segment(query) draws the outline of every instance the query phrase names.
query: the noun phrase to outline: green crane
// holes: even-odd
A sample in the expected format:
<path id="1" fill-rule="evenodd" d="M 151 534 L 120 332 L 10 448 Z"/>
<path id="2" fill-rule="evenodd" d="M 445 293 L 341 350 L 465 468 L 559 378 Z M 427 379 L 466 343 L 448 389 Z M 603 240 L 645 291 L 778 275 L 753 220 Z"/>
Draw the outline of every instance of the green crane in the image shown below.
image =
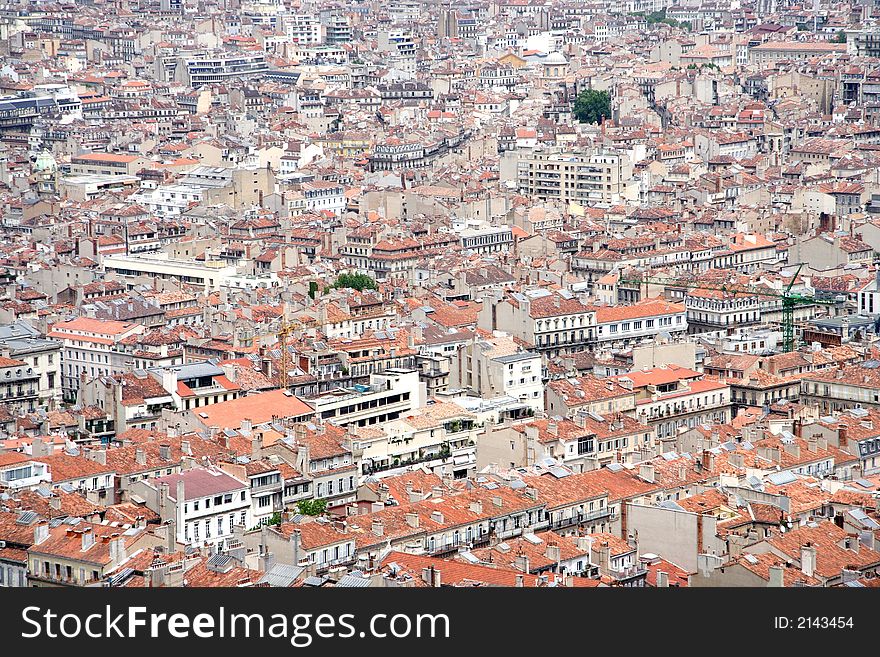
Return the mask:
<path id="1" fill-rule="evenodd" d="M 838 301 L 819 299 L 790 291 L 803 265 L 800 265 L 786 288 L 780 293 L 750 287 L 722 284 L 702 284 L 697 281 L 693 282 L 644 276 L 639 278 L 621 278 L 618 283 L 635 285 L 652 284 L 664 285 L 692 290 L 698 289 L 709 290 L 715 290 L 727 293 L 777 298 L 781 300 L 782 312 L 783 350 L 788 353 L 795 350 L 794 319 L 794 312 L 797 307 L 817 304 L 828 305 L 836 305 Z"/>

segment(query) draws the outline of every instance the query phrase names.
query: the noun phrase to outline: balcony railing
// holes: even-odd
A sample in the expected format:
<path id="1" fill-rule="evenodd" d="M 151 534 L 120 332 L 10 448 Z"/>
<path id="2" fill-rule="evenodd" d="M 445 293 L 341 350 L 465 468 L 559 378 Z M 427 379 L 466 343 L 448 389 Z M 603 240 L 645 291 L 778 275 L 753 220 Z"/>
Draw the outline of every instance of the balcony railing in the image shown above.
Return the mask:
<path id="1" fill-rule="evenodd" d="M 585 513 L 579 513 L 572 516 L 554 520 L 549 523 L 549 529 L 555 529 L 572 526 L 605 518 L 612 516 L 612 512 L 611 508 L 606 506 L 600 509 Z"/>
<path id="2" fill-rule="evenodd" d="M 621 581 L 632 579 L 645 576 L 647 572 L 647 568 L 643 565 L 638 564 L 629 566 L 622 569 L 609 571 L 608 575 L 616 580 Z"/>

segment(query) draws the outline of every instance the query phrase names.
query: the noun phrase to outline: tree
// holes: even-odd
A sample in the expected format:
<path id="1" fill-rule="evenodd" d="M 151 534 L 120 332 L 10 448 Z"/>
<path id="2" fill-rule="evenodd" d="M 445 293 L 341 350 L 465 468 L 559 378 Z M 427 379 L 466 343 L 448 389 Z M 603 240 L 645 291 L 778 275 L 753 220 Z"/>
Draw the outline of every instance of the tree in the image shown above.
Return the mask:
<path id="1" fill-rule="evenodd" d="M 326 500 L 299 500 L 297 503 L 298 512 L 303 515 L 314 516 L 322 515 L 326 511 L 327 505 Z"/>
<path id="2" fill-rule="evenodd" d="M 267 524 L 271 526 L 274 525 L 281 525 L 282 521 L 282 516 L 280 512 L 274 512 Z"/>
<path id="3" fill-rule="evenodd" d="M 843 30 L 839 30 L 831 40 L 831 42 L 835 43 L 842 44 L 847 42 L 847 38 L 846 34 Z"/>
<path id="4" fill-rule="evenodd" d="M 598 91 L 591 89 L 585 89 L 578 96 L 574 104 L 573 111 L 573 115 L 582 123 L 587 123 L 596 124 L 601 123 L 603 119 L 611 117 L 611 111 L 610 96 L 607 91 Z"/>
<path id="5" fill-rule="evenodd" d="M 348 273 L 344 273 L 339 275 L 333 285 L 333 288 L 348 288 L 362 291 L 365 289 L 378 289 L 378 285 L 374 279 L 367 275 L 358 273 L 352 274 Z"/>

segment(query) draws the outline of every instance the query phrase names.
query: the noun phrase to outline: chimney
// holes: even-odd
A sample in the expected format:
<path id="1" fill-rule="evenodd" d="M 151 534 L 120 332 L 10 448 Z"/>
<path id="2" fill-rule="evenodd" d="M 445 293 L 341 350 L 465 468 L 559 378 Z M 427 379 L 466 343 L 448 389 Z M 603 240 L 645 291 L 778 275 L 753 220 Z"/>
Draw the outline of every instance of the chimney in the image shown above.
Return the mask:
<path id="1" fill-rule="evenodd" d="M 116 538 L 111 538 L 109 545 L 109 553 L 111 561 L 113 564 L 117 565 L 126 559 L 127 557 L 125 542 L 124 538 L 120 536 Z"/>
<path id="2" fill-rule="evenodd" d="M 519 574 L 515 576 L 515 587 L 520 587 L 520 588 L 524 586 L 524 576 Z"/>
<path id="3" fill-rule="evenodd" d="M 519 554 L 515 560 L 514 567 L 524 573 L 528 574 L 529 572 L 530 565 L 528 557 L 524 554 Z"/>
<path id="4" fill-rule="evenodd" d="M 809 542 L 801 547 L 801 570 L 805 576 L 812 577 L 814 574 L 816 563 L 816 548 Z"/>
<path id="5" fill-rule="evenodd" d="M 371 525 L 371 529 L 373 534 L 380 537 L 384 535 L 384 526 L 383 522 L 379 519 L 373 519 Z"/>
<path id="6" fill-rule="evenodd" d="M 548 544 L 545 554 L 545 557 L 555 563 L 558 563 L 561 559 L 561 549 L 557 543 L 553 542 L 553 543 Z"/>
<path id="7" fill-rule="evenodd" d="M 183 455 L 188 456 L 192 456 L 191 444 L 189 440 L 181 440 L 181 451 Z"/>
<path id="8" fill-rule="evenodd" d="M 146 466 L 146 456 L 144 451 L 142 448 L 138 447 L 135 452 L 135 459 L 137 464 L 142 466 Z"/>
<path id="9" fill-rule="evenodd" d="M 178 432 L 176 427 L 168 427 L 166 431 L 166 434 L 169 439 L 176 439 L 178 436 Z"/>
<path id="10" fill-rule="evenodd" d="M 653 463 L 640 463 L 639 474 L 640 478 L 649 483 L 655 483 L 655 471 Z"/>
<path id="11" fill-rule="evenodd" d="M 48 522 L 43 521 L 37 523 L 34 527 L 34 544 L 39 545 L 48 538 L 49 534 L 49 526 Z"/>
<path id="12" fill-rule="evenodd" d="M 844 424 L 840 424 L 838 428 L 838 433 L 839 447 L 842 449 L 848 449 L 848 427 Z"/>
<path id="13" fill-rule="evenodd" d="M 668 581 L 668 574 L 663 571 L 658 571 L 656 574 L 656 588 L 665 588 L 669 586 Z"/>
<path id="14" fill-rule="evenodd" d="M 412 528 L 419 528 L 419 514 L 415 512 L 408 512 L 405 517 L 407 525 L 408 525 Z"/>
<path id="15" fill-rule="evenodd" d="M 478 515 L 482 515 L 482 502 L 478 500 L 470 502 L 469 507 L 470 511 Z"/>
<path id="16" fill-rule="evenodd" d="M 171 461 L 171 449 L 170 445 L 166 444 L 161 444 L 159 447 L 159 455 L 162 460 L 167 461 Z"/>
<path id="17" fill-rule="evenodd" d="M 714 470 L 714 466 L 715 460 L 714 454 L 708 450 L 703 450 L 701 460 L 702 469 L 706 471 L 710 471 Z"/>
<path id="18" fill-rule="evenodd" d="M 254 436 L 251 441 L 251 458 L 254 462 L 260 460 L 261 456 L 262 441 L 260 437 Z"/>
<path id="19" fill-rule="evenodd" d="M 57 511 L 61 509 L 61 499 L 58 495 L 54 495 L 49 498 L 49 505 L 52 509 Z"/>
<path id="20" fill-rule="evenodd" d="M 768 587 L 780 588 L 784 586 L 784 581 L 783 577 L 784 573 L 784 567 L 776 565 L 769 567 L 769 578 Z"/>
<path id="21" fill-rule="evenodd" d="M 95 541 L 94 534 L 91 527 L 87 527 L 82 530 L 81 537 L 81 547 L 82 551 L 86 551 L 94 545 Z"/>
<path id="22" fill-rule="evenodd" d="M 183 479 L 179 479 L 176 485 L 176 500 L 178 507 L 185 502 L 185 485 Z"/>

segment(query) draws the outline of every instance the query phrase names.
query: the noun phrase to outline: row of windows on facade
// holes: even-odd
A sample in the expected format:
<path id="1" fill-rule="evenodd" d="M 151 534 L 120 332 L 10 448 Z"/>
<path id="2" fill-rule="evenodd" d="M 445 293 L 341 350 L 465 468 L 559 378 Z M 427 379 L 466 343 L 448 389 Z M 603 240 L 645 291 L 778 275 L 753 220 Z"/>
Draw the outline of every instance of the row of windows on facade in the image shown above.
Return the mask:
<path id="1" fill-rule="evenodd" d="M 215 519 L 206 519 L 203 521 L 195 521 L 191 523 L 186 523 L 184 529 L 184 539 L 187 541 L 193 540 L 197 541 L 200 540 L 200 528 L 204 526 L 204 538 L 212 538 L 212 527 L 216 525 L 216 536 L 221 536 L 231 532 L 235 524 L 235 514 L 231 513 L 226 518 L 219 516 Z M 246 523 L 247 515 L 245 511 L 241 511 L 239 518 L 239 525 L 244 526 Z M 224 523 L 228 519 L 228 524 Z"/>

